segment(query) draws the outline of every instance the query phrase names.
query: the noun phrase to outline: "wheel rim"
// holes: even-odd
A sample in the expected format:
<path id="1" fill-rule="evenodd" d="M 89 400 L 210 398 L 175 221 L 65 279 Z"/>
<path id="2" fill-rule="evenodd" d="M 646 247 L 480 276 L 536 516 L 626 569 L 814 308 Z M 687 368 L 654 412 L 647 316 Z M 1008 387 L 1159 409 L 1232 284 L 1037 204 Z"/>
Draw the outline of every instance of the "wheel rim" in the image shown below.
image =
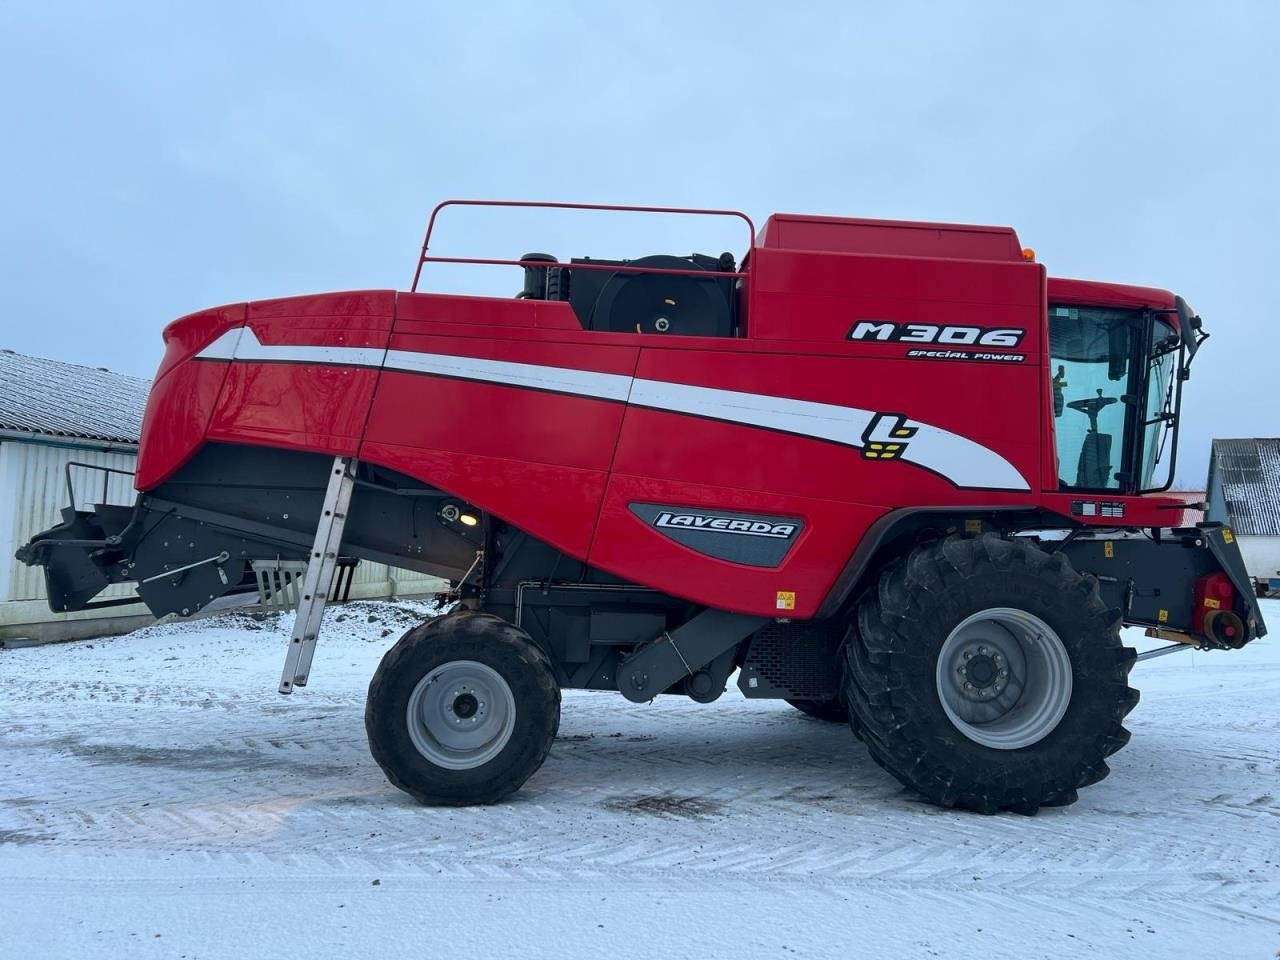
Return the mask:
<path id="1" fill-rule="evenodd" d="M 515 700 L 509 685 L 494 669 L 482 663 L 467 660 L 449 662 L 435 668 L 420 680 L 409 697 L 406 716 L 409 735 L 416 749 L 431 763 L 447 769 L 464 770 L 481 766 L 498 755 L 510 740 L 516 717 Z"/>
<path id="2" fill-rule="evenodd" d="M 1057 727 L 1069 707 L 1072 691 L 1072 665 L 1066 649 L 1056 632 L 1037 616 L 1015 608 L 993 608 L 973 614 L 956 626 L 943 644 L 937 661 L 936 682 L 941 705 L 954 726 L 970 740 L 995 749 L 1012 750 L 1036 744 Z"/>

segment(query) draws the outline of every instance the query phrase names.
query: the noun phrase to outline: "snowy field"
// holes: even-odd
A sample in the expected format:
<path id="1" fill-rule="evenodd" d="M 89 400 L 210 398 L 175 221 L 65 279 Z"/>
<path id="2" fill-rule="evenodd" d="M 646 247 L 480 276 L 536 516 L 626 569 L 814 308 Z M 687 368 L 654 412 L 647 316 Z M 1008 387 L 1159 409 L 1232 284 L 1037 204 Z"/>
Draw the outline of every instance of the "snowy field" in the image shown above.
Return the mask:
<path id="1" fill-rule="evenodd" d="M 422 809 L 387 783 L 366 752 L 362 712 L 366 684 L 379 658 L 414 618 L 412 605 L 352 604 L 329 612 L 310 687 L 288 698 L 275 693 L 290 622 L 261 623 L 239 616 L 145 629 L 125 638 L 0 652 L 0 958 L 494 957 L 695 957 L 1198 958 L 1273 958 L 1280 947 L 1280 644 L 1270 637 L 1239 653 L 1181 653 L 1136 666 L 1133 680 L 1144 699 L 1129 719 L 1134 741 L 1112 760 L 1113 774 L 1068 808 L 986 818 L 927 807 L 874 766 L 847 729 L 807 719 L 784 704 L 745 702 L 734 688 L 710 707 L 671 697 L 637 707 L 612 694 L 567 693 L 559 739 L 542 769 L 511 802 L 488 808 Z M 1263 610 L 1280 636 L 1280 602 L 1267 602 Z"/>

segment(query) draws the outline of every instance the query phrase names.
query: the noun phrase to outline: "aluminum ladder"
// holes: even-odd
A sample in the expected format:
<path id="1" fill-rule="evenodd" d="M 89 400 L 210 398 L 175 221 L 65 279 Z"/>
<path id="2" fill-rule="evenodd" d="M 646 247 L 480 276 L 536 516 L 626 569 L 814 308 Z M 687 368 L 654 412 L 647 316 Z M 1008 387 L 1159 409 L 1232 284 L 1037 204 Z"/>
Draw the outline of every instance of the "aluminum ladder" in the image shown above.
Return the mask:
<path id="1" fill-rule="evenodd" d="M 294 626 L 279 687 L 280 694 L 290 694 L 294 688 L 306 685 L 324 610 L 335 584 L 335 570 L 355 481 L 356 459 L 351 457 L 336 457 L 333 462 L 311 553 L 304 578 Z"/>

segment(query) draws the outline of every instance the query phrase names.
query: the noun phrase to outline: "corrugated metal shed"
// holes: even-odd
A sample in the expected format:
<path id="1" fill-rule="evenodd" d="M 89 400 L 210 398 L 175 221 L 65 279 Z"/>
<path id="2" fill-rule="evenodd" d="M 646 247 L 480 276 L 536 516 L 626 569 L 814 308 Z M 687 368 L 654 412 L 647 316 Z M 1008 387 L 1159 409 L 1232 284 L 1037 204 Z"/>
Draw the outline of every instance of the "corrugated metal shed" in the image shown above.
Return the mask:
<path id="1" fill-rule="evenodd" d="M 138 442 L 142 414 L 150 385 L 150 381 L 103 369 L 22 355 L 9 350 L 0 350 L 0 429 L 25 432 L 46 436 L 130 443 Z"/>
<path id="2" fill-rule="evenodd" d="M 1280 536 L 1280 438 L 1213 439 L 1208 486 L 1212 506 L 1220 494 L 1225 509 L 1227 521 L 1237 534 L 1244 536 Z"/>

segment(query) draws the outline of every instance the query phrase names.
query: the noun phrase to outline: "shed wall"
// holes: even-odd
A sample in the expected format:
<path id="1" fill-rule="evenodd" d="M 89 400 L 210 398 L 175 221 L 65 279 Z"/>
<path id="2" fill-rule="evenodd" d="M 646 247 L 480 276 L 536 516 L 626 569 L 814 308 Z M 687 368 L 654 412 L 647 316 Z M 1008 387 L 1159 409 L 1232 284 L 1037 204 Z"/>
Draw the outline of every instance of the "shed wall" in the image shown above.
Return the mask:
<path id="1" fill-rule="evenodd" d="M 1249 576 L 1256 578 L 1280 578 L 1280 537 L 1244 536 L 1236 536 Z"/>

